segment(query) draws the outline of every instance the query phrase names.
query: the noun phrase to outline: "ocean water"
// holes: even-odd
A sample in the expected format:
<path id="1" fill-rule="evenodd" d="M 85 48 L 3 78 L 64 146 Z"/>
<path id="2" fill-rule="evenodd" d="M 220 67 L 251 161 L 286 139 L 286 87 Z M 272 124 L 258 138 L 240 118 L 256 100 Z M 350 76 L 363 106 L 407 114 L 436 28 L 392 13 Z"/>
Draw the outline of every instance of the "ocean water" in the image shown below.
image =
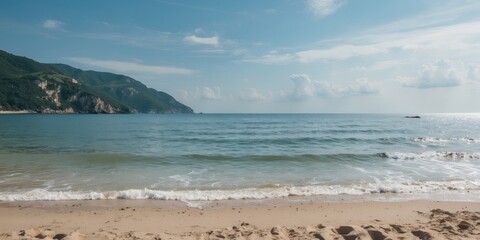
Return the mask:
<path id="1" fill-rule="evenodd" d="M 60 200 L 83 199 L 138 199 L 179 200 L 188 202 L 230 199 L 258 199 L 291 196 L 380 196 L 393 199 L 419 199 L 423 198 L 452 199 L 480 201 L 480 114 L 428 114 L 419 119 L 406 119 L 404 115 L 386 114 L 212 114 L 178 115 L 0 115 L 0 201 Z"/>

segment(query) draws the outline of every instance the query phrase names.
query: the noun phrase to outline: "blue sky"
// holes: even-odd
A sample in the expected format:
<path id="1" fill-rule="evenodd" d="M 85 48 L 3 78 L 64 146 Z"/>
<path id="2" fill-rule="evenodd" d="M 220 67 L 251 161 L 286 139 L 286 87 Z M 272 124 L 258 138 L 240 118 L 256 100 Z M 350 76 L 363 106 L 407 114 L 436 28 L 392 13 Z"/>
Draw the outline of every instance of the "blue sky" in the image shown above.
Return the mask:
<path id="1" fill-rule="evenodd" d="M 83 69 L 114 72 L 129 75 L 151 87 L 169 93 L 198 112 L 480 112 L 480 2 L 471 0 L 456 1 L 452 0 L 374 0 L 244 0 L 240 1 L 214 0 L 196 1 L 190 0 L 98 1 L 22 0 L 18 1 L 3 1 L 0 10 L 0 48 L 14 54 L 26 56 L 42 62 L 67 64 Z"/>

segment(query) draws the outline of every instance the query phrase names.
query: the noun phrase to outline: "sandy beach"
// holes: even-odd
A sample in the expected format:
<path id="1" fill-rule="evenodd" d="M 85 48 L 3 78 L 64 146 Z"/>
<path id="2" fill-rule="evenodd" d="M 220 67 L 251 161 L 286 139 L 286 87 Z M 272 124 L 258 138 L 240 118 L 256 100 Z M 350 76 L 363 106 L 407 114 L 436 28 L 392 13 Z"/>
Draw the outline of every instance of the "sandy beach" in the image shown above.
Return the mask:
<path id="1" fill-rule="evenodd" d="M 188 207 L 183 203 L 176 201 L 132 200 L 30 202 L 5 202 L 0 204 L 0 239 L 374 239 L 480 239 L 480 203 L 468 202 L 411 201 L 405 202 L 311 202 L 282 199 L 283 200 L 254 201 L 247 203 L 236 201 L 224 201 L 207 204 L 201 209 Z"/>
<path id="2" fill-rule="evenodd" d="M 19 111 L 0 111 L 0 114 L 31 114 L 35 113 L 34 111 L 26 110 L 21 110 Z"/>

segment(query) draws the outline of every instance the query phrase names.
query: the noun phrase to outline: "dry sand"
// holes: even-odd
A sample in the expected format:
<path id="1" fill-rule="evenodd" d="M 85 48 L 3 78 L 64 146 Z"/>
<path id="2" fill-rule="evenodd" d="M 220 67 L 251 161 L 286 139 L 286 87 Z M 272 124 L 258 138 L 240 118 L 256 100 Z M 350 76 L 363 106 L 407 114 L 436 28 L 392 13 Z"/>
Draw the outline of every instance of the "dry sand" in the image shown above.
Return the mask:
<path id="1" fill-rule="evenodd" d="M 180 202 L 147 200 L 120 200 L 33 202 L 0 203 L 0 239 L 185 239 L 353 239 L 480 239 L 480 203 L 466 202 L 447 202 L 425 201 L 391 202 L 305 202 L 291 201 L 287 199 L 281 202 L 252 202 L 248 204 L 240 204 L 229 201 L 212 203 L 203 209 L 189 208 Z"/>

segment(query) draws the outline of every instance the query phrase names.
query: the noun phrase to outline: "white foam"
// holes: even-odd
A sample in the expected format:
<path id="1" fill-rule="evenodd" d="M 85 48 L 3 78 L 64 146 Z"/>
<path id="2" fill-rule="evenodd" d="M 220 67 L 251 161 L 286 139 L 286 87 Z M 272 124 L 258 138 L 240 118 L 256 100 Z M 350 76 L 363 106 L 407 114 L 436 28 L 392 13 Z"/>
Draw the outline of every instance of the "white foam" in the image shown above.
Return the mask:
<path id="1" fill-rule="evenodd" d="M 457 142 L 476 143 L 480 143 L 480 139 L 464 137 L 462 138 L 449 138 L 431 137 L 416 137 L 418 138 L 414 138 L 413 141 L 418 142 L 440 143 Z"/>
<path id="2" fill-rule="evenodd" d="M 458 160 L 463 159 L 480 159 L 480 153 L 476 152 L 475 153 L 461 152 L 442 152 L 428 151 L 426 152 L 411 153 L 399 152 L 384 153 L 380 155 L 387 157 L 391 159 L 402 160 L 427 159 L 454 159 Z"/>
<path id="3" fill-rule="evenodd" d="M 83 193 L 81 192 L 59 191 L 50 191 L 43 189 L 36 189 L 27 192 L 9 193 L 0 193 L 0 201 L 29 201 L 52 200 L 92 200 L 105 199 L 105 197 L 102 193 L 96 192 L 87 192 Z"/>
<path id="4" fill-rule="evenodd" d="M 0 193 L 0 201 L 26 201 L 49 200 L 86 200 L 109 199 L 146 199 L 169 200 L 179 200 L 189 203 L 194 207 L 198 207 L 197 204 L 191 202 L 206 201 L 236 199 L 255 199 L 278 198 L 290 196 L 338 195 L 342 194 L 353 195 L 366 195 L 374 193 L 390 193 L 407 194 L 444 193 L 473 194 L 478 195 L 480 192 L 480 181 L 461 180 L 463 181 L 448 181 L 404 182 L 388 181 L 350 185 L 324 185 L 302 186 L 285 186 L 274 188 L 247 188 L 232 190 L 199 190 L 167 191 L 148 189 L 132 189 L 119 191 L 99 192 L 50 191 L 43 189 L 38 189 L 26 192 L 9 193 L 5 192 Z"/>
<path id="5" fill-rule="evenodd" d="M 169 178 L 174 180 L 180 183 L 184 186 L 186 187 L 189 186 L 192 178 L 188 175 L 171 175 L 173 176 L 169 176 Z M 157 184 L 156 186 L 158 186 Z"/>

